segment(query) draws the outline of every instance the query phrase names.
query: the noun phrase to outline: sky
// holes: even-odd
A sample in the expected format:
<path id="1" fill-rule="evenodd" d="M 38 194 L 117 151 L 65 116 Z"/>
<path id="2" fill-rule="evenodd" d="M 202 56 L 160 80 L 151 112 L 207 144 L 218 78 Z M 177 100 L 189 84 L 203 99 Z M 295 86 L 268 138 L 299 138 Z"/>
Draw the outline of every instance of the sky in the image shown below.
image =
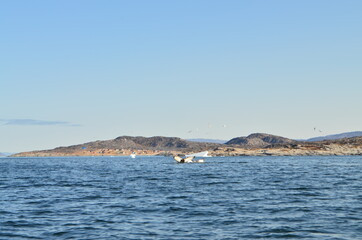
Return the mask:
<path id="1" fill-rule="evenodd" d="M 362 13 L 362 0 L 305 0 L 301 1 L 279 0 L 184 0 L 180 1 L 158 0 L 76 0 L 49 1 L 45 0 L 0 1 L 0 152 L 17 152 L 48 149 L 99 140 L 106 140 L 125 135 L 136 136 L 164 136 L 185 138 L 229 139 L 258 132 L 273 134 L 295 139 L 302 139 L 345 132 L 362 130 Z"/>

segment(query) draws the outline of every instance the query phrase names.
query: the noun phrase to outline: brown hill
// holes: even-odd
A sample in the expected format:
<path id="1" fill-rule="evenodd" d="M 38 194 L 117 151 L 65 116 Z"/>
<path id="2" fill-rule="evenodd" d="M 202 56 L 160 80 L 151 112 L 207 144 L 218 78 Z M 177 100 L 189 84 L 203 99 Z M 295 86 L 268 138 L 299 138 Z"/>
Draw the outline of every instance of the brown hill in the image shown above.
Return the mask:
<path id="1" fill-rule="evenodd" d="M 81 147 L 84 148 L 84 147 L 96 149 L 102 148 L 115 149 L 125 149 L 146 150 L 150 150 L 169 151 L 183 149 L 202 149 L 219 145 L 220 144 L 209 143 L 193 142 L 185 140 L 175 137 L 164 137 L 160 136 L 150 137 L 139 137 L 123 136 L 117 138 L 113 140 L 101 141 L 91 142 L 86 144 L 73 146 L 77 148 Z"/>
<path id="2" fill-rule="evenodd" d="M 199 142 L 194 142 L 175 137 L 164 137 L 160 136 L 152 137 L 140 137 L 122 136 L 112 140 L 97 141 L 65 147 L 59 147 L 49 150 L 35 151 L 15 154 L 14 156 L 78 156 L 101 155 L 128 155 L 133 152 L 144 155 L 164 154 L 170 151 L 183 153 L 203 151 L 221 146 L 222 144 Z"/>
<path id="3" fill-rule="evenodd" d="M 261 148 L 273 145 L 292 144 L 297 142 L 297 141 L 282 137 L 269 134 L 259 133 L 255 133 L 245 137 L 240 137 L 234 138 L 224 144 L 229 145 L 237 145 L 244 148 Z"/>

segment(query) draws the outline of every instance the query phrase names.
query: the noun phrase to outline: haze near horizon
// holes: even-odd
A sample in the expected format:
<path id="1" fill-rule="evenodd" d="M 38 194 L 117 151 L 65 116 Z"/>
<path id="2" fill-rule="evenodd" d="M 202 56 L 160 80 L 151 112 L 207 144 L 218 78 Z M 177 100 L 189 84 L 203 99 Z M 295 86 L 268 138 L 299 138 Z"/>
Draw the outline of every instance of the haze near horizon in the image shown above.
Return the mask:
<path id="1" fill-rule="evenodd" d="M 1 81 L 0 152 L 16 152 L 47 149 L 99 140 L 112 139 L 122 135 L 139 136 L 172 136 L 186 139 L 201 138 L 226 140 L 256 132 L 262 132 L 294 139 L 302 139 L 361 130 L 362 114 L 359 110 L 362 100 L 361 61 L 362 52 L 361 1 L 308 0 L 302 1 L 213 1 L 207 0 L 189 1 L 68 1 L 28 1 L 20 0 L 0 2 L 0 26 L 2 33 L 0 40 L 0 77 Z"/>

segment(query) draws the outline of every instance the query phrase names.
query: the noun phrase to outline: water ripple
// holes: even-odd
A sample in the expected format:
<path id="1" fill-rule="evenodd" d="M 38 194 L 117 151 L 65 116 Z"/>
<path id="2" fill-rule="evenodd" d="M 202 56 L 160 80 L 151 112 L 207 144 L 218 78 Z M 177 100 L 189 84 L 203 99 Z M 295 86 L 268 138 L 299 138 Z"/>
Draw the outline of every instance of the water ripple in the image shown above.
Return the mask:
<path id="1" fill-rule="evenodd" d="M 0 239 L 184 239 L 206 240 L 221 239 L 337 239 L 341 240 L 362 239 L 362 157 L 248 157 L 208 158 L 206 164 L 177 164 L 169 157 L 140 157 L 131 161 L 126 157 L 64 158 L 5 158 L 0 160 Z"/>

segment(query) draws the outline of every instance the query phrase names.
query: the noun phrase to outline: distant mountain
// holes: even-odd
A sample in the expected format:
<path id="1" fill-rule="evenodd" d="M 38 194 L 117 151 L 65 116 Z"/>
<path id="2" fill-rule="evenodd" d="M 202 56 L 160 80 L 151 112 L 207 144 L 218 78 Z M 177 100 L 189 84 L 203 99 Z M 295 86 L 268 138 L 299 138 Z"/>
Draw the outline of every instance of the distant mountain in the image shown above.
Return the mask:
<path id="1" fill-rule="evenodd" d="M 227 142 L 227 140 L 213 139 L 208 139 L 199 138 L 195 139 L 186 139 L 187 141 L 198 142 L 214 143 L 223 144 Z"/>
<path id="2" fill-rule="evenodd" d="M 324 136 L 312 138 L 303 141 L 313 142 L 318 141 L 333 140 L 345 138 L 359 137 L 362 136 L 362 131 L 356 131 L 352 132 L 349 132 L 338 134 Z"/>
<path id="3" fill-rule="evenodd" d="M 12 155 L 14 153 L 2 152 L 0 153 L 0 157 L 4 157 Z"/>
<path id="4" fill-rule="evenodd" d="M 240 137 L 234 138 L 224 144 L 229 145 L 238 145 L 242 147 L 251 148 L 260 148 L 272 145 L 279 144 L 292 144 L 297 142 L 297 141 L 282 137 L 269 134 L 261 133 L 255 133 L 245 137 Z"/>

